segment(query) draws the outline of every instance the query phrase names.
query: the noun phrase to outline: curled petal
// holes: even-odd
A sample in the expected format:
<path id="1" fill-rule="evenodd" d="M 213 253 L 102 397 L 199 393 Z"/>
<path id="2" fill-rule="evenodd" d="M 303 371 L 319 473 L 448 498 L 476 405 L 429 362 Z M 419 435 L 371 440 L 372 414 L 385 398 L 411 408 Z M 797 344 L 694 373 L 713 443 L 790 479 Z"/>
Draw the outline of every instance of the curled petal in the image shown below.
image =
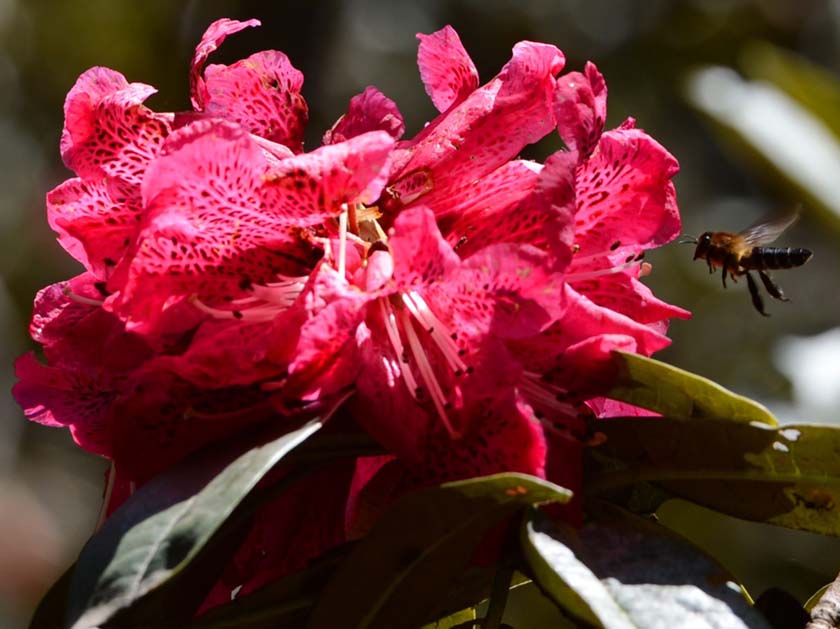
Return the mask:
<path id="1" fill-rule="evenodd" d="M 308 106 L 300 93 L 303 82 L 303 74 L 293 67 L 286 55 L 277 51 L 263 51 L 230 65 L 209 65 L 205 71 L 206 95 L 203 110 L 207 115 L 239 123 L 253 134 L 287 147 L 296 153 L 302 151 L 304 130 L 308 117 Z"/>
<path id="2" fill-rule="evenodd" d="M 560 385 L 567 390 L 588 396 L 606 393 L 613 384 L 618 374 L 616 366 L 612 359 L 612 351 L 617 350 L 631 352 L 637 351 L 637 343 L 632 337 L 620 334 L 602 334 L 588 337 L 565 348 L 557 360 L 557 365 L 551 373 L 551 381 Z"/>
<path id="3" fill-rule="evenodd" d="M 369 86 L 362 93 L 351 98 L 347 113 L 342 116 L 324 136 L 323 144 L 333 144 L 344 141 L 367 132 L 379 130 L 384 131 L 397 141 L 403 135 L 405 128 L 403 118 L 396 104 L 373 86 Z"/>
<path id="4" fill-rule="evenodd" d="M 61 245 L 76 259 L 98 278 L 107 279 L 132 242 L 141 216 L 142 204 L 139 188 L 121 180 L 106 177 L 99 179 L 69 179 L 47 194 L 47 214 L 50 227 L 59 234 L 58 239 Z"/>
<path id="5" fill-rule="evenodd" d="M 65 123 L 61 140 L 61 153 L 65 164 L 83 178 L 101 178 L 104 174 L 138 186 L 149 162 L 159 154 L 161 146 L 171 127 L 171 116 L 156 114 L 142 104 L 156 90 L 151 86 L 139 83 L 128 83 L 122 75 L 106 68 L 95 67 L 82 74 L 68 94 L 65 103 Z"/>
<path id="6" fill-rule="evenodd" d="M 428 94 L 438 111 L 443 112 L 467 98 L 478 86 L 479 77 L 475 65 L 463 46 L 457 33 L 451 26 L 447 26 L 429 35 L 419 34 L 418 64 L 422 81 Z"/>
<path id="7" fill-rule="evenodd" d="M 36 295 L 30 329 L 32 339 L 48 348 L 66 337 L 77 324 L 98 307 L 71 299 L 70 292 L 92 300 L 103 298 L 95 288 L 96 278 L 87 272 L 74 278 L 50 285 L 40 290 Z"/>
<path id="8" fill-rule="evenodd" d="M 352 138 L 342 143 L 325 146 L 312 152 L 286 159 L 264 176 L 265 184 L 260 191 L 266 212 L 283 220 L 289 224 L 302 225 L 317 224 L 330 217 L 341 214 L 341 204 L 354 202 L 369 203 L 378 197 L 386 180 L 388 159 L 395 141 L 384 131 L 373 131 Z"/>
<path id="9" fill-rule="evenodd" d="M 244 22 L 227 18 L 223 18 L 214 22 L 207 28 L 195 50 L 191 65 L 190 74 L 191 97 L 193 106 L 196 111 L 202 111 L 208 96 L 207 89 L 203 77 L 204 66 L 210 54 L 215 51 L 228 36 L 249 27 L 255 27 L 260 26 L 261 22 L 255 18 Z"/>
<path id="10" fill-rule="evenodd" d="M 353 359 L 359 326 L 364 317 L 364 308 L 372 296 L 354 289 L 329 266 L 322 262 L 312 274 L 306 287 L 294 305 L 272 321 L 272 334 L 268 351 L 270 360 L 279 364 L 287 364 L 291 382 L 287 389 L 297 391 L 300 397 L 306 397 L 311 390 L 320 394 L 335 392 L 351 384 L 359 369 L 359 363 Z"/>
<path id="11" fill-rule="evenodd" d="M 472 92 L 465 100 L 440 116 L 412 141 L 401 146 L 395 161 L 391 190 L 401 203 L 406 204 L 416 199 L 439 214 L 447 214 L 451 199 L 459 196 L 469 183 L 493 171 L 514 157 L 527 145 L 538 141 L 550 132 L 554 126 L 551 105 L 556 73 L 562 69 L 564 61 L 562 53 L 553 46 L 528 42 L 521 42 L 514 47 L 513 57 L 493 80 Z M 415 179 L 419 173 L 426 173 L 426 186 L 406 198 L 401 191 L 403 182 Z"/>
<path id="12" fill-rule="evenodd" d="M 508 162 L 492 173 L 469 184 L 464 195 L 453 203 L 453 216 L 439 217 L 439 222 L 447 234 L 448 241 L 456 246 L 459 256 L 465 257 L 490 244 L 507 242 L 533 245 L 550 252 L 561 269 L 571 258 L 571 247 L 574 240 L 574 175 L 577 157 L 574 153 L 558 152 L 548 158 L 544 167 L 521 159 Z"/>
<path id="13" fill-rule="evenodd" d="M 554 99 L 554 112 L 558 127 L 559 134 L 569 148 L 578 152 L 585 157 L 593 151 L 604 129 L 606 118 L 607 87 L 603 77 L 594 64 L 587 61 L 584 73 L 572 72 L 558 78 Z"/>

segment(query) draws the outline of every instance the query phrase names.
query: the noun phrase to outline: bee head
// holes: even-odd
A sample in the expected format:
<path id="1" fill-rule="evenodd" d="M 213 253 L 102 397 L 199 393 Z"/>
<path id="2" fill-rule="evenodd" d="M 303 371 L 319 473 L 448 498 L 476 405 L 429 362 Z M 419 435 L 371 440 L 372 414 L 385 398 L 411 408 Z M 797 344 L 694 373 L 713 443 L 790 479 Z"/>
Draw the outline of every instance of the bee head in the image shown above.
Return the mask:
<path id="1" fill-rule="evenodd" d="M 696 260 L 700 258 L 704 258 L 710 247 L 712 236 L 712 232 L 705 232 L 696 239 L 696 247 L 693 259 Z"/>

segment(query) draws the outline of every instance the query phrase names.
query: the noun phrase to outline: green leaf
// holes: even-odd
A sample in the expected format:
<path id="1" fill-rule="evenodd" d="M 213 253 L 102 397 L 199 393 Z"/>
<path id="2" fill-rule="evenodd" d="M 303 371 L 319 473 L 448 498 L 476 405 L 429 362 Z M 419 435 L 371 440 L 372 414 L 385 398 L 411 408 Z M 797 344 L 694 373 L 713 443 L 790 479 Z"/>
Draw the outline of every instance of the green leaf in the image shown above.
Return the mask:
<path id="1" fill-rule="evenodd" d="M 319 430 L 323 423 L 313 420 L 303 426 L 265 444 L 252 448 L 231 462 L 225 461 L 189 460 L 147 483 L 107 521 L 101 530 L 90 540 L 81 553 L 73 585 L 71 617 L 75 628 L 100 626 L 147 596 L 171 584 L 209 542 L 260 480 L 289 452 Z"/>
<path id="2" fill-rule="evenodd" d="M 765 407 L 749 399 L 736 394 L 707 379 L 659 361 L 632 353 L 614 352 L 614 360 L 618 370 L 616 384 L 606 395 L 611 398 L 654 411 L 666 416 L 681 419 L 723 419 L 741 423 L 758 422 L 777 426 L 777 420 Z"/>
<path id="3" fill-rule="evenodd" d="M 820 600 L 825 593 L 832 584 L 833 583 L 828 583 L 815 592 L 815 593 L 808 598 L 803 607 L 810 613 L 814 607 Z"/>
<path id="4" fill-rule="evenodd" d="M 522 529 L 523 552 L 537 583 L 562 609 L 590 625 L 610 629 L 646 629 L 650 627 L 683 627 L 690 617 L 694 626 L 730 628 L 745 627 L 758 628 L 767 626 L 758 614 L 752 610 L 740 594 L 726 585 L 726 576 L 718 565 L 698 550 L 654 523 L 613 508 L 602 511 L 597 521 L 589 523 L 578 531 L 557 529 L 538 510 L 532 510 Z"/>
<path id="5" fill-rule="evenodd" d="M 471 623 L 471 621 L 476 621 L 477 617 L 475 608 L 467 608 L 439 620 L 423 626 L 422 629 L 453 629 L 457 627 L 467 627 L 471 624 L 478 626 L 477 623 Z"/>
<path id="6" fill-rule="evenodd" d="M 591 494 L 599 494 L 645 482 L 655 483 L 672 494 L 734 516 L 823 534 L 840 536 L 840 427 L 828 425 L 792 425 L 776 428 L 714 420 L 700 422 L 668 418 L 616 418 L 597 422 L 598 430 L 607 438 L 599 447 L 589 449 L 589 468 L 586 491 Z"/>
<path id="7" fill-rule="evenodd" d="M 245 596 L 236 597 L 230 604 L 218 606 L 187 625 L 188 629 L 298 629 L 304 625 L 316 602 L 318 594 L 323 588 L 336 568 L 347 556 L 353 544 L 345 544 L 312 562 L 308 567 L 267 585 Z"/>
<path id="8" fill-rule="evenodd" d="M 566 502 L 572 493 L 543 480 L 525 475 L 510 473 L 460 481 L 406 495 L 395 503 L 378 521 L 369 534 L 361 540 L 327 585 L 310 620 L 309 629 L 329 629 L 346 626 L 361 629 L 368 627 L 413 628 L 443 614 L 435 613 L 440 600 L 449 595 L 455 579 L 467 568 L 477 547 L 488 531 L 525 506 L 548 502 Z M 477 601 L 463 601 L 455 611 Z"/>
<path id="9" fill-rule="evenodd" d="M 808 206 L 822 211 L 836 229 L 840 229 L 840 179 L 835 174 L 840 171 L 840 143 L 830 128 L 823 120 L 776 86 L 763 81 L 746 81 L 728 67 L 706 67 L 692 73 L 688 78 L 686 94 L 690 103 L 714 122 L 722 140 L 741 153 L 745 153 L 764 170 L 769 170 L 773 181 L 783 181 L 796 190 L 796 197 L 807 200 Z"/>
<path id="10" fill-rule="evenodd" d="M 763 42 L 755 42 L 745 48 L 740 64 L 749 78 L 771 83 L 793 98 L 819 119 L 826 123 L 836 137 L 840 137 L 840 82 L 834 74 L 802 57 L 782 48 Z"/>

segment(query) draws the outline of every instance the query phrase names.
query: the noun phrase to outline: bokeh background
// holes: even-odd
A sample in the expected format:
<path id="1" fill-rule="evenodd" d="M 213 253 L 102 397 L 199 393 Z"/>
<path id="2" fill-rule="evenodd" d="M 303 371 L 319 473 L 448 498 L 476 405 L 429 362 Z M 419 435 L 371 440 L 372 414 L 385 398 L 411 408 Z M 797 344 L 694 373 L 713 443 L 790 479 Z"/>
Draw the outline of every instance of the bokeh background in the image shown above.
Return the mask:
<path id="1" fill-rule="evenodd" d="M 42 592 L 73 559 L 95 524 L 105 463 L 74 448 L 67 432 L 27 424 L 10 395 L 14 358 L 31 347 L 26 328 L 34 294 L 42 286 L 78 273 L 81 268 L 60 249 L 46 223 L 44 193 L 71 174 L 60 163 L 58 150 L 64 96 L 82 71 L 103 64 L 160 90 L 147 104 L 162 112 L 189 109 L 187 72 L 192 51 L 205 27 L 218 17 L 260 18 L 264 26 L 232 36 L 210 61 L 227 63 L 267 47 L 283 50 L 306 76 L 303 92 L 311 111 L 306 145 L 317 146 L 321 135 L 345 110 L 348 99 L 371 83 L 398 102 L 411 135 L 436 114 L 425 94 L 416 69 L 416 34 L 453 24 L 486 81 L 508 60 L 511 46 L 522 38 L 551 42 L 565 50 L 569 69 L 581 69 L 586 60 L 594 60 L 606 77 L 610 91 L 608 127 L 631 115 L 677 156 L 683 169 L 676 180 L 686 233 L 741 229 L 768 212 L 802 207 L 802 217 L 780 244 L 812 248 L 816 257 L 805 267 L 776 275 L 793 303 L 767 303 L 773 317 L 764 319 L 753 310 L 743 282 L 724 291 L 701 263 L 691 264 L 691 247 L 673 244 L 652 253 L 653 273 L 647 280 L 658 296 L 692 310 L 693 320 L 672 324 L 673 345 L 658 357 L 711 378 L 736 391 L 763 401 L 786 421 L 837 421 L 840 417 L 840 141 L 840 4 L 832 0 L 437 0 L 343 0 L 271 2 L 217 0 L 117 2 L 110 0 L 0 0 L 0 391 L 0 627 L 23 627 Z M 707 521 L 694 538 L 729 536 L 741 547 L 741 562 L 756 590 L 779 583 L 802 598 L 837 568 L 816 540 L 771 529 Z M 541 158 L 562 145 L 554 136 L 529 149 L 526 156 Z"/>

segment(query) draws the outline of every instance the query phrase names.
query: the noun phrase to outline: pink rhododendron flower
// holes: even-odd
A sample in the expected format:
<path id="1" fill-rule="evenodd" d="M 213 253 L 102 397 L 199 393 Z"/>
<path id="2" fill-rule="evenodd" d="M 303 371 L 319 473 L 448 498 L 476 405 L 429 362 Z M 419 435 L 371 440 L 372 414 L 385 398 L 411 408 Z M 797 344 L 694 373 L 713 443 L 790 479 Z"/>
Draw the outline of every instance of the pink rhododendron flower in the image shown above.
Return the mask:
<path id="1" fill-rule="evenodd" d="M 48 219 L 61 245 L 86 268 L 79 278 L 43 290 L 36 301 L 31 333 L 44 348 L 47 365 L 28 355 L 19 359 L 16 397 L 33 421 L 70 428 L 80 446 L 112 459 L 113 508 L 132 488 L 198 448 L 262 421 L 292 422 L 297 412 L 346 395 L 342 419 L 374 436 L 388 454 L 344 464 L 334 477 L 318 474 L 266 506 L 232 566 L 204 606 L 224 602 L 235 585 L 247 592 L 293 569 L 349 536 L 361 534 L 398 494 L 429 484 L 503 471 L 530 472 L 576 490 L 581 486 L 584 415 L 615 415 L 617 403 L 603 397 L 613 376 L 611 352 L 617 349 L 649 355 L 667 345 L 667 321 L 688 313 L 657 299 L 640 280 L 643 253 L 674 238 L 681 227 L 672 180 L 677 160 L 631 121 L 605 132 L 607 84 L 594 65 L 563 75 L 564 55 L 548 43 L 519 42 L 501 72 L 482 85 L 474 64 L 451 26 L 419 38 L 419 75 L 439 115 L 409 140 L 398 105 L 371 86 L 355 97 L 315 150 L 303 151 L 303 131 L 308 117 L 301 74 L 280 51 L 264 51 L 228 66 L 206 63 L 227 36 L 259 23 L 221 20 L 210 26 L 196 49 L 190 73 L 192 112 L 156 113 L 142 103 L 155 90 L 102 67 L 84 72 L 68 94 L 60 152 L 76 175 L 47 194 Z M 520 151 L 556 130 L 567 146 L 541 163 L 519 158 Z M 332 496 L 325 508 L 307 515 L 307 531 L 296 530 L 292 515 L 305 511 L 308 490 Z"/>

